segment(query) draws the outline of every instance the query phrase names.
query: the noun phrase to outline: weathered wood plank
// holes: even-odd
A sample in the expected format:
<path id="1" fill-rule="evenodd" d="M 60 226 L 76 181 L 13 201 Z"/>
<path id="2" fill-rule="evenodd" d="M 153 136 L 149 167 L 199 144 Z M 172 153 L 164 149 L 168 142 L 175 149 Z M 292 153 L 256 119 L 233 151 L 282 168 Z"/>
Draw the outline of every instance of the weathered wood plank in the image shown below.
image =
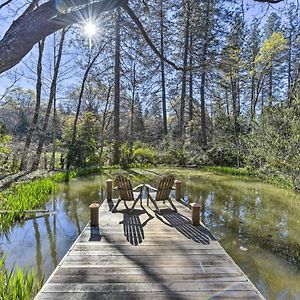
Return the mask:
<path id="1" fill-rule="evenodd" d="M 195 284 L 202 284 L 203 281 L 210 282 L 247 282 L 246 276 L 227 273 L 216 274 L 214 273 L 203 273 L 201 274 L 190 274 L 184 275 L 178 274 L 174 275 L 156 274 L 145 275 L 137 274 L 139 275 L 125 274 L 106 274 L 98 275 L 100 274 L 86 275 L 87 274 L 79 275 L 65 275 L 67 274 L 59 275 L 57 274 L 48 282 L 53 283 L 61 283 L 59 284 L 68 283 L 130 283 L 134 282 L 137 283 L 152 283 L 157 282 L 157 275 L 162 282 L 167 282 L 169 283 L 191 281 Z"/>
<path id="2" fill-rule="evenodd" d="M 116 274 L 124 274 L 143 275 L 147 275 L 158 274 L 167 276 L 177 274 L 181 275 L 214 274 L 217 276 L 220 274 L 228 274 L 230 277 L 230 274 L 239 275 L 243 274 L 239 269 L 233 268 L 229 266 L 220 267 L 208 266 L 204 268 L 195 267 L 191 267 L 187 268 L 182 266 L 180 267 L 178 266 L 174 267 L 170 266 L 164 267 L 152 267 L 145 269 L 138 267 L 127 268 L 122 266 L 115 267 L 99 266 L 86 266 L 82 267 L 78 266 L 65 266 L 63 263 L 57 271 L 56 271 L 55 275 L 85 275 Z"/>
<path id="3" fill-rule="evenodd" d="M 253 291 L 231 291 L 209 292 L 175 292 L 151 292 L 151 294 L 147 293 L 129 292 L 125 294 L 120 292 L 116 292 L 103 293 L 93 292 L 71 293 L 65 292 L 61 293 L 57 292 L 46 292 L 40 295 L 35 299 L 40 300 L 77 300 L 96 299 L 107 300 L 105 299 L 114 300 L 125 300 L 140 299 L 147 300 L 160 299 L 189 300 L 225 299 L 245 300 L 249 300 L 260 299 L 257 293 Z"/>
<path id="4" fill-rule="evenodd" d="M 118 212 L 112 214 L 109 210 L 114 203 L 104 202 L 99 211 L 99 228 L 90 228 L 88 225 L 69 251 L 36 298 L 40 300 L 47 299 L 154 299 L 264 299 L 259 292 L 204 226 L 194 227 L 189 222 L 190 211 L 180 203 L 175 203 L 179 213 L 174 213 L 168 206 L 160 205 L 162 215 L 158 215 L 149 208 L 142 209 L 137 207 L 130 216 L 121 204 Z"/>
<path id="5" fill-rule="evenodd" d="M 82 292 L 103 292 L 105 293 L 118 291 L 119 292 L 161 292 L 168 291 L 172 292 L 211 291 L 220 291 L 224 290 L 237 291 L 249 291 L 253 290 L 252 285 L 247 282 L 208 282 L 204 281 L 200 284 L 196 284 L 193 282 L 161 282 L 163 283 L 158 282 L 138 283 L 134 282 L 128 283 L 72 283 L 65 284 L 57 283 L 52 283 L 48 282 L 44 289 L 44 292 L 64 292 L 66 291 L 75 293 Z"/>

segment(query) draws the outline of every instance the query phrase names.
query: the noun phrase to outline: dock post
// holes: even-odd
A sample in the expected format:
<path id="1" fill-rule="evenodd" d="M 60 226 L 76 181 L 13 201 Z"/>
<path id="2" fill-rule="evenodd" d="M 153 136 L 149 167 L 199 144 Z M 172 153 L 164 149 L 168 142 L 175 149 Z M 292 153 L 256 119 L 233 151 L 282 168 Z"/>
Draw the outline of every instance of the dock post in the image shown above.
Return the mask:
<path id="1" fill-rule="evenodd" d="M 200 207 L 201 207 L 199 203 L 192 203 L 191 206 L 192 220 L 192 224 L 195 226 L 199 226 L 200 224 Z"/>
<path id="2" fill-rule="evenodd" d="M 113 181 L 112 179 L 108 179 L 107 181 L 106 179 L 107 189 L 107 201 L 112 201 L 112 195 L 113 185 Z"/>
<path id="3" fill-rule="evenodd" d="M 177 201 L 180 201 L 182 197 L 182 182 L 178 180 L 175 180 L 175 189 L 176 193 L 175 191 L 176 196 L 175 196 Z"/>
<path id="4" fill-rule="evenodd" d="M 99 209 L 100 205 L 98 203 L 94 203 L 89 206 L 90 210 L 90 226 L 93 227 L 98 227 L 99 225 Z"/>

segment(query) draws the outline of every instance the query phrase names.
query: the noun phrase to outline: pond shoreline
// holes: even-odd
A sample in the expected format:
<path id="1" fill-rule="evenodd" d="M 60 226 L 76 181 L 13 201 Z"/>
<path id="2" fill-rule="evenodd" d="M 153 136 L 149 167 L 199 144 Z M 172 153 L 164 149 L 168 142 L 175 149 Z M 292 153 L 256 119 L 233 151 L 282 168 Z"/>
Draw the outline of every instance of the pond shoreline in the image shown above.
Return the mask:
<path id="1" fill-rule="evenodd" d="M 265 295 L 277 295 L 281 291 L 292 291 L 300 295 L 299 287 L 293 282 L 300 277 L 300 262 L 297 255 L 297 250 L 300 243 L 300 238 L 297 230 L 299 211 L 296 204 L 300 202 L 300 195 L 257 180 L 253 177 L 241 176 L 235 176 L 194 169 L 172 168 L 165 167 L 153 168 L 143 168 L 102 170 L 102 174 L 75 178 L 69 181 L 58 184 L 58 188 L 53 195 L 48 195 L 47 203 L 43 204 L 41 208 L 57 212 L 54 214 L 14 223 L 7 236 L 2 235 L 0 251 L 4 254 L 9 254 L 6 260 L 6 267 L 10 270 L 15 263 L 22 268 L 26 266 L 34 268 L 37 278 L 45 272 L 46 278 L 57 264 L 89 220 L 89 204 L 96 201 L 100 203 L 106 194 L 106 179 L 114 177 L 116 173 L 122 172 L 131 179 L 133 185 L 148 183 L 156 187 L 161 176 L 171 173 L 184 184 L 184 200 L 188 202 L 195 202 L 200 203 L 202 221 L 248 276 Z"/>

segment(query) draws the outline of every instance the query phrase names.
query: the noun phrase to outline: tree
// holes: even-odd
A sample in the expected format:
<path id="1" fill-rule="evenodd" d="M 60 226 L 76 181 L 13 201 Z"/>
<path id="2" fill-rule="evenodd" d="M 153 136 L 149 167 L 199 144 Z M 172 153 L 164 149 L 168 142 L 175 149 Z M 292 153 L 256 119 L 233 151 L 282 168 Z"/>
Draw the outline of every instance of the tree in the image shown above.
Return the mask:
<path id="1" fill-rule="evenodd" d="M 269 106 L 273 105 L 272 104 L 273 92 L 273 85 L 274 75 L 273 73 L 274 69 L 282 64 L 284 55 L 285 55 L 285 51 L 287 47 L 287 41 L 284 36 L 282 32 L 274 32 L 268 39 L 263 42 L 261 46 L 260 51 L 255 60 L 256 66 L 256 74 L 261 78 L 269 77 L 269 95 L 268 93 L 269 99 Z"/>
<path id="2" fill-rule="evenodd" d="M 39 53 L 37 67 L 36 93 L 36 101 L 34 113 L 32 121 L 29 130 L 27 134 L 23 151 L 21 159 L 20 168 L 20 170 L 24 170 L 27 169 L 27 160 L 28 154 L 33 136 L 36 130 L 39 116 L 40 112 L 41 101 L 42 87 L 42 65 L 44 48 L 45 44 L 45 40 L 43 40 L 38 44 Z"/>
<path id="3" fill-rule="evenodd" d="M 120 20 L 120 10 L 117 10 L 116 16 L 115 31 L 115 64 L 114 68 L 115 72 L 114 83 L 114 154 L 113 158 L 114 164 L 119 164 L 120 158 L 120 71 L 121 73 L 120 58 L 121 37 L 120 28 L 121 27 Z"/>
<path id="4" fill-rule="evenodd" d="M 58 78 L 60 65 L 62 56 L 64 43 L 66 32 L 66 31 L 65 27 L 62 31 L 59 46 L 57 60 L 55 64 L 53 77 L 52 80 L 50 90 L 49 99 L 43 124 L 42 131 L 39 137 L 39 141 L 38 146 L 36 151 L 36 155 L 33 162 L 31 170 L 33 171 L 37 170 L 39 165 L 42 152 L 45 140 L 47 130 L 51 111 L 54 99 L 56 94 L 57 80 Z"/>

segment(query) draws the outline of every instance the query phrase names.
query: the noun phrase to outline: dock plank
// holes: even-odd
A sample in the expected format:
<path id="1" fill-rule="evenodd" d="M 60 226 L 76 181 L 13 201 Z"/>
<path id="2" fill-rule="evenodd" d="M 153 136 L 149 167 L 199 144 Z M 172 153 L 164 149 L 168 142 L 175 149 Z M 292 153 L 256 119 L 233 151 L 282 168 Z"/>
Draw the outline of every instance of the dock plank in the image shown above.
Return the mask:
<path id="1" fill-rule="evenodd" d="M 174 212 L 166 204 L 161 210 L 161 215 L 156 214 L 152 209 L 144 205 L 129 214 L 127 209 L 121 207 L 119 211 L 112 213 L 110 209 L 114 203 L 105 201 L 101 206 L 99 212 L 99 228 L 86 227 L 36 297 L 37 300 L 54 299 L 186 299 L 265 299 L 211 234 L 203 225 L 196 227 L 189 222 L 190 213 L 189 209 L 179 202 L 174 203 L 178 211 Z"/>

